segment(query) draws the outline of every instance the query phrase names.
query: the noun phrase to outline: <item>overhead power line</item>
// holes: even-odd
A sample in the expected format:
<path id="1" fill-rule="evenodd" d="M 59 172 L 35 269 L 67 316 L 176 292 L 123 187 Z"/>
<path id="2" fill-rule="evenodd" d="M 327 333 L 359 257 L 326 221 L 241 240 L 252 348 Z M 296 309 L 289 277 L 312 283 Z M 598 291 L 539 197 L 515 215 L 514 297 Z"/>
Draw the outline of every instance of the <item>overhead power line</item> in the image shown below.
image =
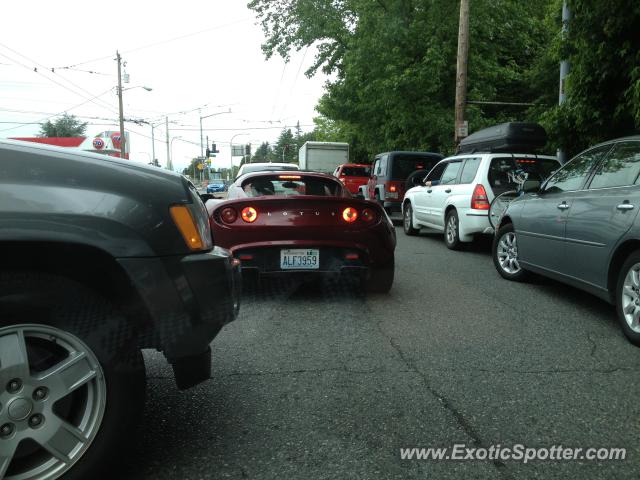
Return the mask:
<path id="1" fill-rule="evenodd" d="M 123 50 L 120 54 L 126 54 L 136 52 L 145 49 L 150 48 L 186 38 L 208 32 L 224 28 L 248 21 L 253 19 L 253 17 L 249 17 L 225 24 L 215 26 L 205 29 L 162 40 L 127 50 Z M 55 67 L 57 69 L 71 69 L 79 66 L 97 62 L 103 60 L 112 58 L 113 54 L 109 54 L 89 60 L 76 63 L 67 66 Z"/>

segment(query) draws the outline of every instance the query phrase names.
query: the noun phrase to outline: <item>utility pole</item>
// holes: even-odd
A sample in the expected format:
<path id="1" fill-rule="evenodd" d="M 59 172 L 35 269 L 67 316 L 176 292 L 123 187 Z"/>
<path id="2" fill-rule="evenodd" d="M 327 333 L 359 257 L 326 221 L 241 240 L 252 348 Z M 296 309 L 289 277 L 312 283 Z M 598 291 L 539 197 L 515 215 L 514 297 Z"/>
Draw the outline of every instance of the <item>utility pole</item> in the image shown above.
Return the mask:
<path id="1" fill-rule="evenodd" d="M 565 80 L 570 70 L 570 65 L 568 59 L 563 59 L 560 64 L 559 96 L 559 105 L 562 105 L 566 100 Z M 564 0 L 562 11 L 562 32 L 563 36 L 567 36 L 571 14 L 566 0 Z M 557 157 L 560 163 L 564 164 L 566 160 L 566 153 L 560 148 L 557 149 Z"/>
<path id="2" fill-rule="evenodd" d="M 201 153 L 201 157 L 204 157 L 203 138 L 203 131 L 202 122 L 203 118 L 201 114 L 201 109 L 198 109 L 200 124 L 200 141 Z"/>
<path id="3" fill-rule="evenodd" d="M 124 126 L 123 103 L 123 91 L 122 87 L 121 64 L 121 57 L 118 51 L 116 51 L 117 57 L 118 81 L 118 88 L 119 110 L 120 139 L 120 143 L 121 157 L 123 160 L 125 157 L 125 146 L 126 140 Z"/>
<path id="4" fill-rule="evenodd" d="M 168 116 L 165 116 L 166 141 L 167 145 L 167 169 L 173 171 L 170 148 L 169 131 L 169 127 Z"/>
<path id="5" fill-rule="evenodd" d="M 456 147 L 462 138 L 468 134 L 465 121 L 465 113 L 467 89 L 467 72 L 469 45 L 469 0 L 461 0 L 460 5 L 459 35 L 458 40 L 456 87 L 455 110 L 455 131 L 454 138 Z"/>
<path id="6" fill-rule="evenodd" d="M 152 124 L 151 125 L 152 133 L 151 131 L 152 142 L 152 163 L 155 167 L 156 164 L 155 153 L 155 145 L 154 130 L 155 126 Z"/>

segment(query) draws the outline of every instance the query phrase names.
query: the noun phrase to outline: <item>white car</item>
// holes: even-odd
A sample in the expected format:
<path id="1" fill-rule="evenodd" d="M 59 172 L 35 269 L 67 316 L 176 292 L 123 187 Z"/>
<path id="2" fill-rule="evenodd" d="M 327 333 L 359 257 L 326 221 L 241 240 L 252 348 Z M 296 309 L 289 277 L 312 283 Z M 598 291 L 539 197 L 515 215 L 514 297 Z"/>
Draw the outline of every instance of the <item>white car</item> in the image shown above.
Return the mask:
<path id="1" fill-rule="evenodd" d="M 236 177 L 237 178 L 244 174 L 251 172 L 262 171 L 288 171 L 299 170 L 298 164 L 290 163 L 286 163 L 266 162 L 264 163 L 246 163 L 241 166 Z"/>
<path id="2" fill-rule="evenodd" d="M 494 197 L 505 191 L 516 189 L 518 176 L 525 172 L 531 177 L 538 177 L 539 182 L 546 179 L 552 172 L 559 168 L 560 164 L 555 157 L 531 154 L 495 153 L 470 153 L 446 158 L 438 163 L 425 178 L 424 185 L 411 188 L 406 192 L 402 206 L 404 232 L 408 235 L 416 235 L 423 226 L 443 232 L 446 246 L 451 249 L 458 249 L 463 242 L 472 242 L 476 234 L 493 233 L 488 217 L 490 204 Z"/>

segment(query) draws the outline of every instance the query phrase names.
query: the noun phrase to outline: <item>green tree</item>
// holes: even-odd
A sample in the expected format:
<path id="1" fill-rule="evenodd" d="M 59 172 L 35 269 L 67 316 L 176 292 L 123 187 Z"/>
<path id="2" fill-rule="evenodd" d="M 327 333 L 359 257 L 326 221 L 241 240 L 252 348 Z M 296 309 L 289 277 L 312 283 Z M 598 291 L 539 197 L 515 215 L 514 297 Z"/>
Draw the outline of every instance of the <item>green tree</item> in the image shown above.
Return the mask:
<path id="1" fill-rule="evenodd" d="M 287 58 L 290 51 L 313 45 L 319 45 L 315 63 L 306 74 L 312 75 L 319 69 L 334 75 L 317 107 L 321 116 L 335 123 L 331 126 L 347 136 L 357 157 L 391 149 L 452 151 L 459 3 L 448 0 L 290 0 L 283 2 L 253 0 L 249 5 L 258 14 L 267 37 L 263 49 L 267 57 L 277 53 Z M 529 2 L 510 0 L 478 0 L 473 2 L 470 28 L 469 99 L 484 101 L 529 102 L 541 98 L 540 84 L 531 82 L 530 72 L 547 40 L 545 17 L 548 5 L 555 0 L 533 0 Z M 525 110 L 474 106 L 467 109 L 472 130 L 500 121 L 529 119 Z M 325 134 L 319 126 L 319 137 Z"/>
<path id="2" fill-rule="evenodd" d="M 84 135 L 88 124 L 87 122 L 82 122 L 75 116 L 65 113 L 53 122 L 50 119 L 41 126 L 40 134 L 45 137 L 75 137 Z"/>
<path id="3" fill-rule="evenodd" d="M 640 2 L 602 2 L 598 0 L 569 0 L 568 4 L 572 13 L 567 35 L 563 39 L 558 33 L 547 55 L 556 67 L 553 73 L 557 75 L 557 64 L 563 58 L 568 59 L 571 67 L 566 83 L 567 101 L 561 106 L 556 106 L 546 110 L 540 116 L 547 126 L 555 142 L 564 148 L 570 156 L 595 143 L 612 138 L 637 133 L 640 128 L 640 37 L 637 26 L 640 22 Z M 556 32 L 560 32 L 560 2 L 556 1 L 552 12 L 553 26 Z M 557 96 L 557 85 L 554 92 Z"/>
<path id="4" fill-rule="evenodd" d="M 273 154 L 276 162 L 297 163 L 298 159 L 298 147 L 291 129 L 283 129 L 276 143 L 273 148 Z"/>

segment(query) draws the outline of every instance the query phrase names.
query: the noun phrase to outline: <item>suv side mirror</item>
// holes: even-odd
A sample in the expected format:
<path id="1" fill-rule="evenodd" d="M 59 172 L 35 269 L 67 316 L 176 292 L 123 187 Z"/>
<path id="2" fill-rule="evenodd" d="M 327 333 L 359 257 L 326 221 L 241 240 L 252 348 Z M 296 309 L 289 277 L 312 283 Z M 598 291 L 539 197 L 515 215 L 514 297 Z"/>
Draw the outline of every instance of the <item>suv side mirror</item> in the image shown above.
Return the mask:
<path id="1" fill-rule="evenodd" d="M 214 195 L 210 193 L 204 193 L 199 195 L 203 203 L 205 203 L 209 200 L 215 199 Z"/>

